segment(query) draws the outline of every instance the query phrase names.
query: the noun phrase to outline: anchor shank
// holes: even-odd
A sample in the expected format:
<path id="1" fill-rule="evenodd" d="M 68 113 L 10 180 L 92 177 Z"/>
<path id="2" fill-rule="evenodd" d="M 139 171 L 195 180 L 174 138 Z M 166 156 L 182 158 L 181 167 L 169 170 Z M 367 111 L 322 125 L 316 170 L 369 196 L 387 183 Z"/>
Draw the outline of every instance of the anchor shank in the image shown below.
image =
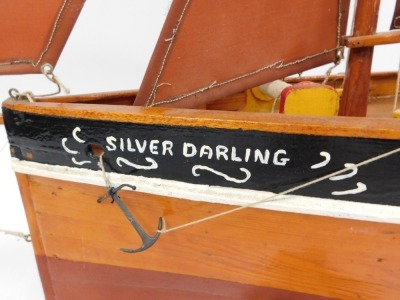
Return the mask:
<path id="1" fill-rule="evenodd" d="M 136 220 L 122 201 L 119 197 L 116 192 L 112 192 L 111 195 L 112 199 L 115 201 L 122 211 L 128 220 L 138 233 L 142 239 L 142 240 L 146 238 L 148 236 L 144 230 Z"/>
<path id="2" fill-rule="evenodd" d="M 158 232 L 153 236 L 149 236 L 140 225 L 132 214 L 122 201 L 118 195 L 118 191 L 124 187 L 128 187 L 135 191 L 136 187 L 128 184 L 122 184 L 116 188 L 110 187 L 106 195 L 98 199 L 98 203 L 100 203 L 107 198 L 110 197 L 112 198 L 112 202 L 116 202 L 119 207 L 122 211 L 125 216 L 131 224 L 140 237 L 142 241 L 142 246 L 136 249 L 125 248 L 121 248 L 120 250 L 127 253 L 134 253 L 141 252 L 151 247 L 158 239 L 161 233 L 160 231 L 163 227 L 164 222 L 162 218 L 159 219 Z"/>

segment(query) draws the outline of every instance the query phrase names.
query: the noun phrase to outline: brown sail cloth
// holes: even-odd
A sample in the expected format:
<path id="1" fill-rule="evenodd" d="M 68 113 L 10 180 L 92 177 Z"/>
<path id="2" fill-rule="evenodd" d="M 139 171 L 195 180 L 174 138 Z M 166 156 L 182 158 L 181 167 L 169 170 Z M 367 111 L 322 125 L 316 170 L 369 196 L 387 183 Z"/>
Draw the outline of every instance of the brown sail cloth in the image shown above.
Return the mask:
<path id="1" fill-rule="evenodd" d="M 331 62 L 335 62 L 340 45 L 340 37 L 345 33 L 349 4 L 349 0 L 271 0 L 267 1 L 249 0 L 204 0 L 200 1 L 188 0 L 174 0 L 149 65 L 134 105 L 181 107 L 191 108 L 263 83 Z"/>
<path id="2" fill-rule="evenodd" d="M 400 29 L 400 0 L 397 0 L 396 3 L 394 10 L 394 12 L 392 20 L 390 27 L 391 30 Z"/>
<path id="3" fill-rule="evenodd" d="M 3 0 L 0 3 L 0 74 L 11 74 L 40 73 L 41 66 L 45 63 L 50 63 L 54 67 L 67 40 L 84 3 L 84 0 Z"/>

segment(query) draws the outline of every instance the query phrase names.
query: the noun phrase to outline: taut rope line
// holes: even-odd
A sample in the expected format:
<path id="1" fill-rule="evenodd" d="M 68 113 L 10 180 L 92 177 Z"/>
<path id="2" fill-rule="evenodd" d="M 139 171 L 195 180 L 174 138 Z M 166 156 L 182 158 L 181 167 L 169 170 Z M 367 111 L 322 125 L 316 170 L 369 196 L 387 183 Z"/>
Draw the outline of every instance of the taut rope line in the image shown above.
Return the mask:
<path id="1" fill-rule="evenodd" d="M 25 234 L 22 232 L 12 231 L 8 230 L 0 229 L 0 233 L 5 233 L 3 234 L 14 236 L 19 238 L 23 238 L 26 242 L 32 242 L 30 234 Z"/>
<path id="2" fill-rule="evenodd" d="M 188 227 L 194 225 L 220 217 L 248 208 L 253 207 L 266 202 L 271 202 L 275 200 L 280 196 L 283 196 L 312 185 L 320 182 L 334 176 L 338 175 L 352 169 L 346 166 L 345 168 L 334 172 L 316 179 L 303 184 L 297 186 L 282 192 L 271 196 L 256 202 L 248 204 L 223 212 L 187 223 L 166 229 L 166 227 L 159 232 L 166 233 L 174 231 Z M 353 167 L 360 167 L 387 157 L 400 152 L 400 148 L 398 148 L 382 154 L 363 161 L 359 163 L 354 165 Z"/>
<path id="3" fill-rule="evenodd" d="M 105 169 L 103 160 L 104 152 L 99 155 L 99 162 L 98 164 L 102 172 L 103 178 L 104 179 L 107 190 L 111 188 L 111 184 L 107 176 Z"/>
<path id="4" fill-rule="evenodd" d="M 399 94 L 400 90 L 400 58 L 399 60 L 399 67 L 397 75 L 396 88 L 394 100 L 394 104 L 393 111 L 396 111 L 397 107 Z"/>

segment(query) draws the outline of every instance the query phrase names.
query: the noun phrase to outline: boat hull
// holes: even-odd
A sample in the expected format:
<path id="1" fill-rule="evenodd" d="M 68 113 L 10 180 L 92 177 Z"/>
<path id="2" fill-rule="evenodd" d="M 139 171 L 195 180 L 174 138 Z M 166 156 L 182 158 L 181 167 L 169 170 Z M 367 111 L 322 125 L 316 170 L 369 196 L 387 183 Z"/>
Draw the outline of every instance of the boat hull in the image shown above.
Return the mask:
<path id="1" fill-rule="evenodd" d="M 52 272 L 52 293 L 56 299 L 78 299 L 84 294 L 86 299 L 113 299 L 117 294 L 119 299 L 152 299 L 156 298 L 171 299 L 267 299 L 329 299 L 329 298 L 290 291 L 258 286 L 200 277 L 153 271 L 149 271 L 104 265 L 77 262 L 48 258 L 38 257 L 38 264 L 45 264 Z"/>
<path id="2" fill-rule="evenodd" d="M 400 255 L 397 250 L 400 245 L 400 225 L 362 221 L 250 208 L 205 222 L 162 234 L 156 245 L 141 253 L 129 254 L 120 251 L 121 247 L 137 248 L 141 242 L 117 206 L 111 202 L 97 203 L 96 199 L 105 193 L 104 187 L 69 182 L 37 176 L 17 174 L 28 218 L 37 259 L 47 299 L 68 299 L 84 294 L 90 299 L 109 299 L 111 294 L 116 294 L 122 299 L 133 297 L 140 299 L 148 299 L 161 296 L 168 299 L 283 299 L 324 299 L 318 297 L 346 299 L 394 299 L 399 295 Z M 206 216 L 231 209 L 229 205 L 191 201 L 130 191 L 121 191 L 120 196 L 148 233 L 155 233 L 158 216 L 164 215 L 167 225 L 173 227 Z"/>
<path id="3" fill-rule="evenodd" d="M 317 297 L 347 299 L 396 299 L 400 292 L 400 253 L 400 235 L 399 204 L 396 200 L 399 190 L 394 181 L 397 177 L 400 125 L 396 120 L 345 118 L 324 118 L 166 109 L 100 105 L 47 103 L 26 103 L 10 100 L 3 104 L 4 119 L 13 156 L 13 162 L 26 211 L 45 294 L 48 299 L 68 299 L 84 294 L 93 299 L 109 298 L 111 292 L 120 298 L 127 297 L 143 299 L 152 298 L 260 299 L 313 299 Z M 278 144 L 280 136 L 287 147 L 303 147 L 301 152 L 313 152 L 318 160 L 312 161 L 291 156 L 292 170 L 301 170 L 301 163 L 306 163 L 303 180 L 283 191 L 258 190 L 253 187 L 241 188 L 241 181 L 222 184 L 206 172 L 189 180 L 175 177 L 186 168 L 177 162 L 163 170 L 135 168 L 135 172 L 118 171 L 113 163 L 122 155 L 112 156 L 113 152 L 122 153 L 121 143 L 107 144 L 107 137 L 119 137 L 127 132 L 135 137 L 146 132 L 149 140 L 159 141 L 157 150 L 148 148 L 144 156 L 152 159 L 162 166 L 162 134 L 168 135 L 168 140 L 174 143 L 195 142 L 181 139 L 178 133 L 192 132 L 200 144 L 217 147 L 226 137 L 231 147 L 246 147 L 256 140 L 262 144 L 269 140 L 259 137 L 272 136 Z M 323 194 L 298 194 L 303 183 L 323 183 L 333 177 L 353 173 L 353 166 L 340 174 L 331 174 L 347 162 L 354 162 L 361 171 L 355 177 L 368 184 L 367 189 L 357 194 L 334 195 L 330 189 Z M 107 193 L 107 178 L 115 188 L 121 184 L 136 186 L 136 190 L 118 190 L 118 196 L 148 235 L 155 236 L 160 216 L 164 220 L 159 239 L 147 250 L 137 253 L 123 253 L 122 248 L 139 249 L 143 242 L 115 201 L 107 199 L 98 204 L 98 199 Z M 344 139 L 358 148 L 353 151 L 338 149 L 337 162 L 328 170 L 310 177 L 311 166 L 320 163 L 326 156 L 324 146 L 316 152 L 310 146 L 321 141 L 345 147 Z M 274 164 L 273 154 L 269 165 L 247 160 L 224 162 L 224 166 L 248 168 L 252 175 L 251 180 L 261 180 Z M 389 189 L 391 193 L 373 193 L 374 182 L 374 178 Z M 91 161 L 92 168 L 74 164 L 71 157 Z M 170 149 L 179 163 L 178 151 L 167 143 L 165 153 L 172 161 Z M 103 174 L 99 157 L 96 153 L 94 144 L 104 151 Z M 218 159 L 211 160 L 204 151 L 201 161 L 218 163 Z M 368 168 L 377 164 L 387 171 L 380 173 Z M 187 157 L 183 164 L 191 170 L 194 161 Z M 288 181 L 284 173 L 274 172 L 274 177 Z M 355 160 L 346 160 L 354 154 L 362 154 Z M 342 181 L 348 183 L 348 177 L 341 177 Z M 151 165 L 153 160 L 142 159 Z M 87 127 L 92 135 L 85 135 Z M 255 147 L 269 147 L 267 143 Z M 119 151 L 110 151 L 117 145 Z M 71 147 L 78 143 L 82 148 Z"/>

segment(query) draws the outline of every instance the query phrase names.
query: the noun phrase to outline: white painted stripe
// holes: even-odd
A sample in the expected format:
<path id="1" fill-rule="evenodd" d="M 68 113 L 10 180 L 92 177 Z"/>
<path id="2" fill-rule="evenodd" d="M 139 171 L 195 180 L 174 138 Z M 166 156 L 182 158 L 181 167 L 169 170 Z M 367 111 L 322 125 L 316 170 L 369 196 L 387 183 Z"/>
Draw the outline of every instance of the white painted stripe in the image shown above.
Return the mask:
<path id="1" fill-rule="evenodd" d="M 257 202 L 272 196 L 274 193 L 242 189 L 230 188 L 214 186 L 192 184 L 169 180 L 111 173 L 106 173 L 114 187 L 124 183 L 137 186 L 137 191 L 165 196 L 181 198 L 193 201 L 199 201 L 242 206 Z M 274 200 L 269 202 L 265 202 L 256 206 L 257 208 L 334 217 L 361 220 L 400 224 L 400 207 L 384 205 L 362 203 L 324 198 L 320 198 L 291 195 L 287 195 L 274 198 Z M 12 157 L 12 165 L 15 172 L 52 178 L 69 181 L 89 184 L 101 186 L 105 186 L 102 172 L 62 166 L 55 166 L 26 161 L 21 161 Z"/>

